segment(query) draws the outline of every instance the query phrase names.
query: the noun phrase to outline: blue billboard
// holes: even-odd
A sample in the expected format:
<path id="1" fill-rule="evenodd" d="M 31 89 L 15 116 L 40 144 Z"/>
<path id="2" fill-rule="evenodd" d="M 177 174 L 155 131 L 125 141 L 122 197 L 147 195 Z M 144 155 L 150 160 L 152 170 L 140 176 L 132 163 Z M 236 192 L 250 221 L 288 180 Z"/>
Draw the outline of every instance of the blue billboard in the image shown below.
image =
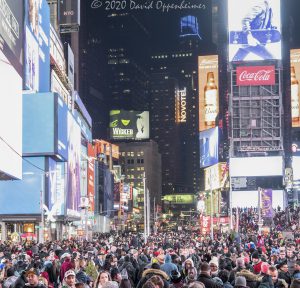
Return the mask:
<path id="1" fill-rule="evenodd" d="M 45 193 L 45 158 L 43 157 L 24 157 L 23 166 L 23 180 L 5 181 L 0 181 L 0 214 L 2 215 L 9 214 L 7 215 L 18 214 L 41 214 L 41 208 L 40 203 L 42 192 Z"/>
<path id="2" fill-rule="evenodd" d="M 25 0 L 25 23 L 24 27 L 25 32 L 24 51 L 24 90 L 31 90 L 39 92 L 48 92 L 50 89 L 50 10 L 46 0 Z"/>
<path id="3" fill-rule="evenodd" d="M 216 128 L 212 128 L 199 133 L 200 147 L 200 168 L 204 168 L 218 163 L 218 152 L 219 133 L 219 129 L 217 126 Z"/>
<path id="4" fill-rule="evenodd" d="M 37 93 L 35 94 L 23 94 L 23 155 L 28 156 L 33 156 L 44 155 L 57 157 L 61 160 L 68 160 L 67 145 L 67 118 L 68 108 L 57 93 Z"/>

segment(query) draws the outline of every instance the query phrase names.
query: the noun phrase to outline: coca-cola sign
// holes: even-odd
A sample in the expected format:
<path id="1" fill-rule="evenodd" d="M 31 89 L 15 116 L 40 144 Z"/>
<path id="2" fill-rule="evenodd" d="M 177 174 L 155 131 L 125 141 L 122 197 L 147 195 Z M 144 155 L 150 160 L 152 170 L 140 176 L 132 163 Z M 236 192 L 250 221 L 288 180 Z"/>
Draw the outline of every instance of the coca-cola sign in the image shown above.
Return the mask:
<path id="1" fill-rule="evenodd" d="M 237 85 L 240 86 L 263 85 L 274 85 L 275 83 L 275 67 L 273 66 L 244 66 L 242 67 L 237 67 Z"/>

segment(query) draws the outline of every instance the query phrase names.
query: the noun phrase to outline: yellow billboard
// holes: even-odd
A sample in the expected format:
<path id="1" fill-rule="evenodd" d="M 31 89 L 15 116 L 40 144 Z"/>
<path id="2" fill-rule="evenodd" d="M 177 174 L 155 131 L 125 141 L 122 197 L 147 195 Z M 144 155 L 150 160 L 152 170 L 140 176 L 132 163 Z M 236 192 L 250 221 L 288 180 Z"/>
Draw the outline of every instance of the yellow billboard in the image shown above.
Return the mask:
<path id="1" fill-rule="evenodd" d="M 219 111 L 219 106 L 218 67 L 218 55 L 209 55 L 207 56 L 198 56 L 198 72 L 199 94 L 199 131 L 203 131 L 217 126 L 216 119 L 218 115 Z"/>
<path id="2" fill-rule="evenodd" d="M 300 49 L 292 49 L 290 54 L 291 62 L 291 111 L 292 123 L 292 127 L 300 127 L 300 111 L 299 107 L 300 107 L 299 103 L 300 99 L 299 94 L 299 89 L 300 69 Z"/>

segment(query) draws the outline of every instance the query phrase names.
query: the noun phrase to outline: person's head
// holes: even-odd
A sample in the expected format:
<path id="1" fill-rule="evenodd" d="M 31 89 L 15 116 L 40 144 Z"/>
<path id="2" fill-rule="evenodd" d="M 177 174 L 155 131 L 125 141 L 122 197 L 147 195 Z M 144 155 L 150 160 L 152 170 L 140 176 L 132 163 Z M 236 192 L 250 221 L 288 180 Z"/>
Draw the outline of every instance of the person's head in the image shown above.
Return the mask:
<path id="1" fill-rule="evenodd" d="M 290 258 L 294 257 L 294 253 L 293 253 L 292 249 L 288 248 L 290 249 L 287 249 L 287 257 Z"/>
<path id="2" fill-rule="evenodd" d="M 240 268 L 241 268 L 245 267 L 245 263 L 244 258 L 240 257 L 241 258 L 237 258 L 236 261 L 236 266 Z"/>
<path id="3" fill-rule="evenodd" d="M 281 247 L 279 251 L 279 258 L 281 259 L 285 259 L 286 255 L 286 252 L 284 247 Z"/>
<path id="4" fill-rule="evenodd" d="M 153 275 L 155 276 L 153 276 L 147 281 L 151 281 L 154 284 L 156 288 L 162 288 L 164 287 L 164 283 L 161 277 L 159 276 Z"/>
<path id="5" fill-rule="evenodd" d="M 28 282 L 30 286 L 34 286 L 38 285 L 39 281 L 39 278 L 37 273 L 35 269 L 29 269 L 31 270 L 27 271 L 26 275 Z"/>
<path id="6" fill-rule="evenodd" d="M 218 275 L 219 277 L 222 281 L 224 283 L 228 282 L 229 278 L 229 273 L 228 271 L 224 269 L 225 270 L 221 270 Z"/>
<path id="7" fill-rule="evenodd" d="M 268 273 L 271 277 L 274 284 L 277 280 L 278 278 L 278 273 L 277 269 L 273 266 L 270 266 L 268 270 Z"/>
<path id="8" fill-rule="evenodd" d="M 193 260 L 189 258 L 190 259 L 187 259 L 184 263 L 184 268 L 187 270 L 193 267 L 194 267 L 194 265 Z"/>
<path id="9" fill-rule="evenodd" d="M 188 279 L 191 280 L 196 280 L 197 278 L 197 271 L 195 267 L 191 267 L 193 268 L 189 268 L 187 271 Z"/>
<path id="10" fill-rule="evenodd" d="M 203 262 L 200 266 L 200 271 L 201 273 L 210 274 L 210 267 L 208 263 L 207 262 Z"/>
<path id="11" fill-rule="evenodd" d="M 74 287 L 75 283 L 75 275 L 76 275 L 74 270 L 70 269 L 71 270 L 66 271 L 64 277 L 64 279 L 67 285 L 71 287 Z"/>
<path id="12" fill-rule="evenodd" d="M 122 277 L 120 271 L 119 272 L 118 268 L 114 267 L 113 269 L 112 267 L 110 274 L 111 274 L 111 278 L 112 280 L 117 282 L 120 283 L 122 279 Z"/>
<path id="13" fill-rule="evenodd" d="M 213 257 L 211 261 L 209 263 L 210 268 L 212 276 L 213 275 L 214 275 L 218 273 L 219 263 L 217 258 L 215 257 Z"/>
<path id="14" fill-rule="evenodd" d="M 118 260 L 116 256 L 113 256 L 110 261 L 111 266 L 113 267 L 117 267 L 118 265 Z"/>
<path id="15" fill-rule="evenodd" d="M 283 263 L 282 266 L 281 264 L 279 269 L 284 272 L 286 272 L 284 273 L 288 272 L 288 267 L 287 263 Z"/>
<path id="16" fill-rule="evenodd" d="M 236 276 L 235 283 L 234 287 L 237 288 L 246 288 L 247 286 L 246 278 L 243 276 L 238 276 L 237 278 Z"/>
<path id="17" fill-rule="evenodd" d="M 294 279 L 291 284 L 290 288 L 300 288 L 300 279 Z"/>
<path id="18" fill-rule="evenodd" d="M 253 264 L 257 264 L 260 260 L 260 256 L 259 256 L 258 252 L 254 252 L 252 255 L 252 260 Z"/>
<path id="19" fill-rule="evenodd" d="M 205 288 L 205 286 L 202 282 L 196 281 L 193 282 L 188 285 L 188 288 Z"/>
<path id="20" fill-rule="evenodd" d="M 101 285 L 102 285 L 107 282 L 111 280 L 110 274 L 106 271 L 101 271 L 103 272 L 100 272 L 98 277 L 99 279 L 100 280 L 96 282 Z"/>

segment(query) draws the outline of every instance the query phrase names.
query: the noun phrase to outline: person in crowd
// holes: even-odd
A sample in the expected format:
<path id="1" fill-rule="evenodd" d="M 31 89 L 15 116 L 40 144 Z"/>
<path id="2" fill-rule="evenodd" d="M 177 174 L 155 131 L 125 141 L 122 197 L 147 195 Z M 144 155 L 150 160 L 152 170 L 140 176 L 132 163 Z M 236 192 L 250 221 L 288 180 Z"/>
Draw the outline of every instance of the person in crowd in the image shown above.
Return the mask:
<path id="1" fill-rule="evenodd" d="M 41 284 L 40 285 L 38 273 L 35 269 L 32 268 L 26 272 L 26 278 L 27 276 L 28 283 L 26 283 L 24 287 L 39 288 L 45 288 L 47 287 Z"/>
<path id="2" fill-rule="evenodd" d="M 212 280 L 210 267 L 208 263 L 207 262 L 203 262 L 200 266 L 200 273 L 197 280 L 205 285 L 206 288 L 221 288 L 222 286 Z"/>
<path id="3" fill-rule="evenodd" d="M 98 276 L 95 282 L 94 287 L 95 288 L 103 288 L 103 286 L 106 282 L 111 281 L 111 277 L 109 272 L 107 271 L 101 271 Z"/>

